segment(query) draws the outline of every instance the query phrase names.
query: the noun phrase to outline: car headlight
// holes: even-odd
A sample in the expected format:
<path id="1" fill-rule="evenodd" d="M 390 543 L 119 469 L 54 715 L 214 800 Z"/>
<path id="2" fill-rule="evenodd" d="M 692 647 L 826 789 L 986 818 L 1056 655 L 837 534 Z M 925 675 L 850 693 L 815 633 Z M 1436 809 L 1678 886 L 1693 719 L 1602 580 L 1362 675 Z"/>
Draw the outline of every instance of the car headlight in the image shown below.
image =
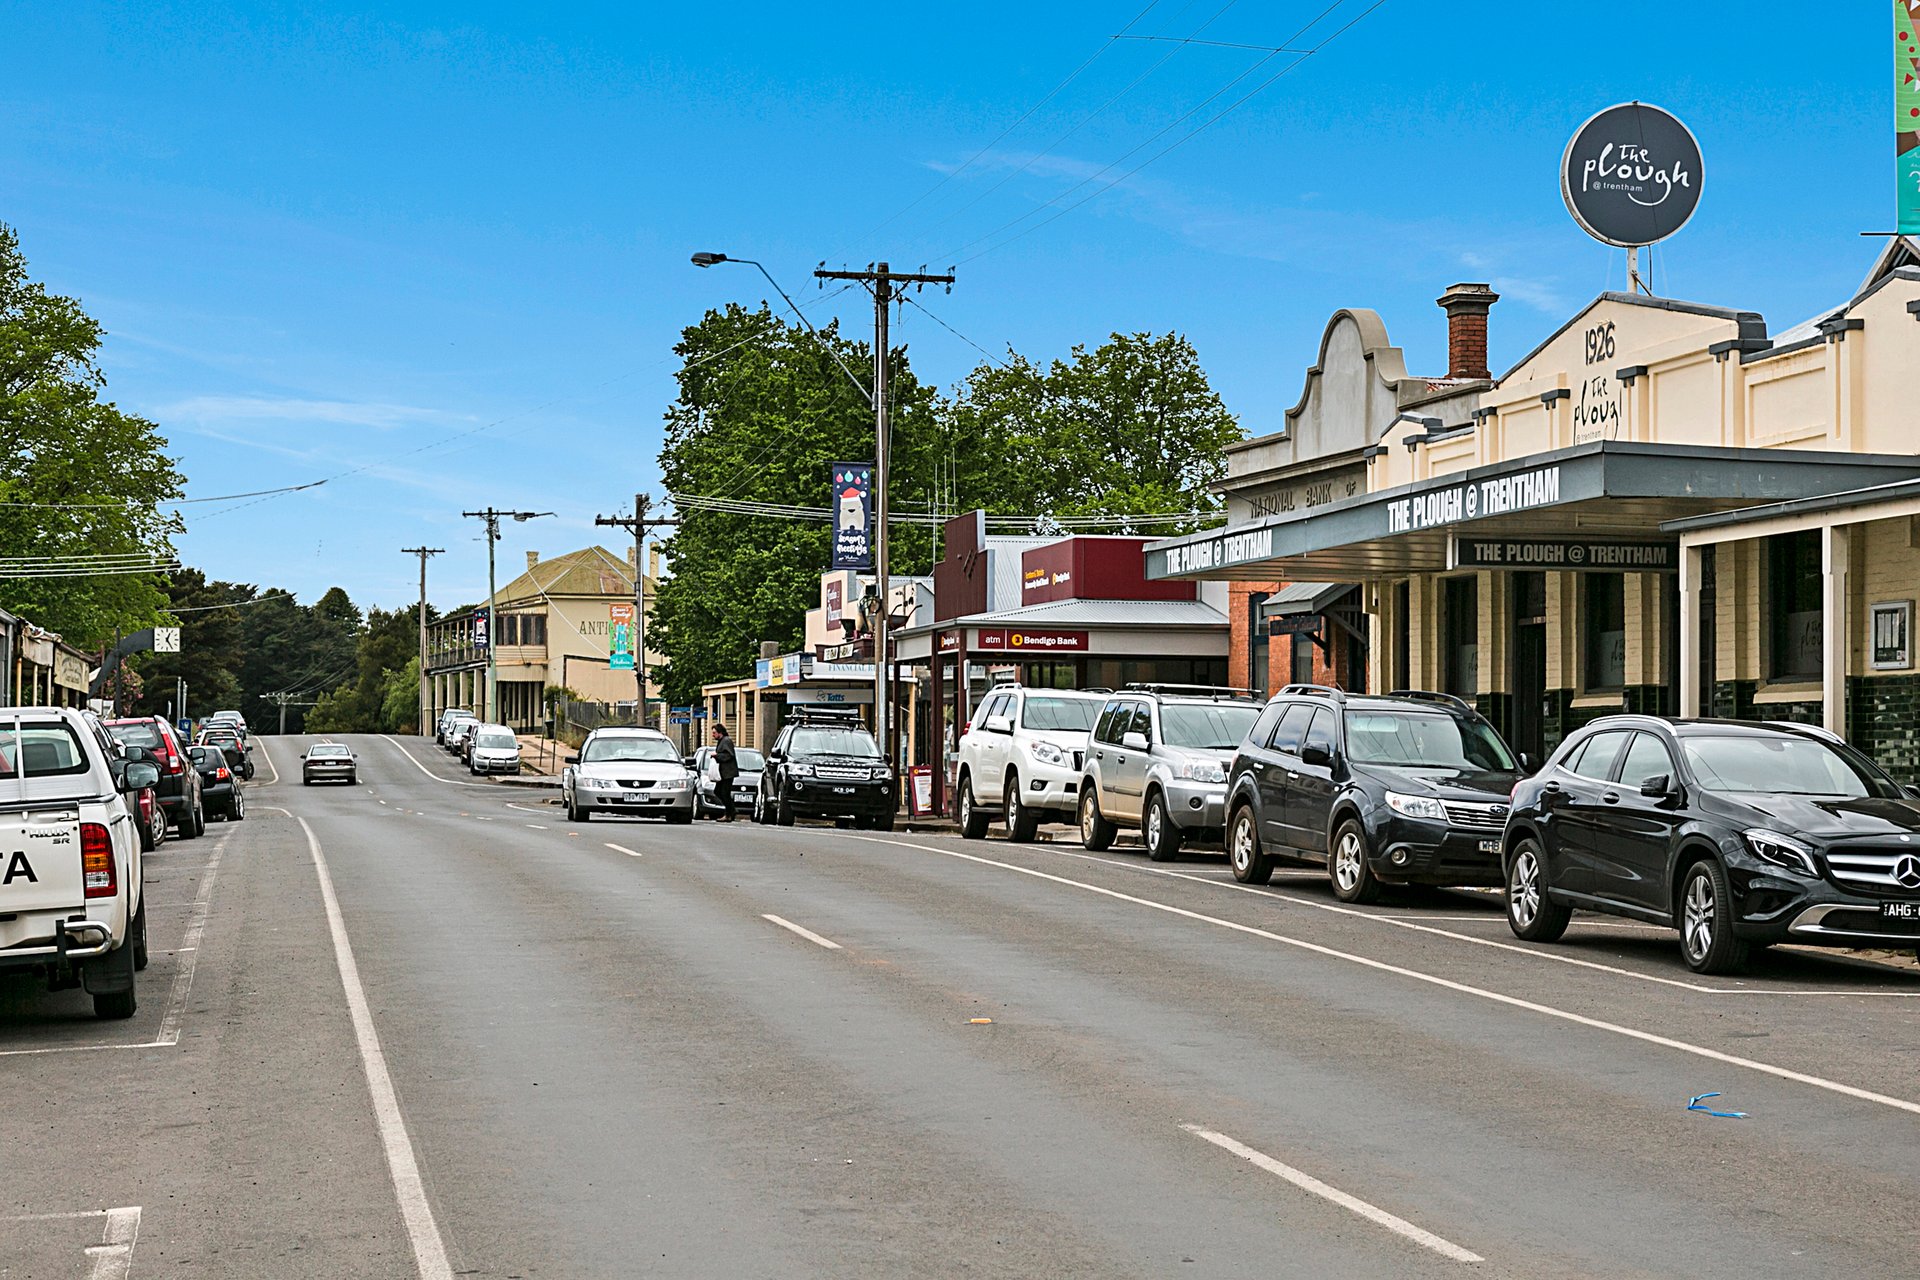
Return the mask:
<path id="1" fill-rule="evenodd" d="M 689 786 L 691 779 L 684 777 L 677 779 L 662 780 L 661 787 L 667 790 L 684 790 Z"/>
<path id="2" fill-rule="evenodd" d="M 1437 798 L 1404 794 L 1388 791 L 1385 796 L 1387 805 L 1396 812 L 1408 817 L 1445 822 L 1447 815 L 1443 804 Z"/>
<path id="3" fill-rule="evenodd" d="M 1226 770 L 1218 761 L 1199 759 L 1191 759 L 1182 763 L 1177 770 L 1177 776 L 1182 779 L 1206 783 L 1224 783 L 1226 779 Z"/>
<path id="4" fill-rule="evenodd" d="M 794 764 L 789 766 L 788 772 L 790 776 L 804 778 L 814 776 L 814 766 L 807 764 Z"/>
<path id="5" fill-rule="evenodd" d="M 1743 837 L 1749 850 L 1761 861 L 1810 877 L 1818 877 L 1811 849 L 1798 841 L 1778 833 L 1762 829 L 1751 829 L 1743 832 Z"/>
<path id="6" fill-rule="evenodd" d="M 1063 765 L 1069 762 L 1068 753 L 1056 745 L 1048 742 L 1035 740 L 1028 745 L 1029 753 L 1039 762 L 1055 765 Z"/>
<path id="7" fill-rule="evenodd" d="M 875 767 L 870 770 L 870 779 L 874 781 L 888 781 L 891 777 L 891 772 L 889 768 L 882 766 L 880 767 Z"/>

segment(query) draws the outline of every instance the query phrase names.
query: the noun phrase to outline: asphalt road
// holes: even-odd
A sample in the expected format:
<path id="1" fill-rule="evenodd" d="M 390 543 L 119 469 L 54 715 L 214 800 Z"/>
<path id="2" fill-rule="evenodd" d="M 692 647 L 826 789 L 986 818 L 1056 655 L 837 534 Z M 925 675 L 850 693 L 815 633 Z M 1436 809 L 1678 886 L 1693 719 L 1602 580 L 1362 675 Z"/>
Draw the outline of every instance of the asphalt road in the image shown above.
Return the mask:
<path id="1" fill-rule="evenodd" d="M 166 845 L 148 864 L 153 957 L 132 1023 L 96 1023 L 85 997 L 0 985 L 0 1277 L 927 1277 L 1906 1276 L 1917 1270 L 1913 1170 L 1920 1151 L 1920 971 L 1784 950 L 1744 980 L 1694 979 L 1663 932 L 1581 917 L 1558 948 L 1516 944 L 1490 895 L 1436 893 L 1357 910 L 1334 902 L 1317 873 L 1282 873 L 1268 890 L 1238 887 L 1213 855 L 1151 865 L 1137 853 L 803 828 L 567 821 L 535 791 L 472 783 L 421 740 L 359 739 L 361 786 L 297 786 L 298 739 L 267 739 L 246 822 Z M 1688 1097 L 1715 1090 L 1740 1120 L 1687 1111 Z"/>

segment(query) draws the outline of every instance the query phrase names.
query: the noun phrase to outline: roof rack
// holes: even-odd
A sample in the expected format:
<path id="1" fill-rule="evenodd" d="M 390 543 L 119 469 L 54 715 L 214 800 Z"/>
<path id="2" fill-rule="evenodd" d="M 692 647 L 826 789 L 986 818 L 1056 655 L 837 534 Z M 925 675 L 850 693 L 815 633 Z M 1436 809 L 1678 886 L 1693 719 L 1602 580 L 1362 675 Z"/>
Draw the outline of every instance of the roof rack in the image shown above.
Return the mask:
<path id="1" fill-rule="evenodd" d="M 1242 687 L 1160 683 L 1131 682 L 1122 687 L 1125 692 L 1141 692 L 1220 699 L 1252 699 L 1258 696 L 1255 690 Z"/>
<path id="2" fill-rule="evenodd" d="M 799 721 L 805 720 L 850 723 L 859 723 L 863 715 L 857 708 L 824 706 L 811 704 L 790 705 L 789 714 L 790 720 Z"/>
<path id="3" fill-rule="evenodd" d="M 1422 690 L 1394 690 L 1383 696 L 1398 699 L 1439 703 L 1453 706 L 1468 713 L 1477 714 L 1477 709 L 1463 698 L 1452 694 Z"/>
<path id="4" fill-rule="evenodd" d="M 1308 683 L 1292 683 L 1283 687 L 1276 696 L 1308 694 L 1328 696 L 1337 701 L 1343 701 L 1347 695 L 1345 691 L 1333 686 Z"/>

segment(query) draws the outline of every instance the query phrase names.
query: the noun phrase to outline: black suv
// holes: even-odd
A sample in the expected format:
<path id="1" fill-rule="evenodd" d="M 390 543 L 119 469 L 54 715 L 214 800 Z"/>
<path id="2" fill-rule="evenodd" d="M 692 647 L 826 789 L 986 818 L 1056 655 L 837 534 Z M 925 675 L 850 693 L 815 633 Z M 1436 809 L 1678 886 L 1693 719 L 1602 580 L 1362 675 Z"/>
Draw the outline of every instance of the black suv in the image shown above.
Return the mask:
<path id="1" fill-rule="evenodd" d="M 1228 854 L 1234 877 L 1245 883 L 1268 883 L 1278 856 L 1326 863 L 1336 897 L 1361 904 L 1378 898 L 1382 884 L 1495 885 L 1502 883 L 1501 836 L 1520 767 L 1499 734 L 1463 700 L 1449 695 L 1404 690 L 1381 696 L 1350 695 L 1322 686 L 1289 685 L 1271 700 L 1234 758 L 1230 776 Z"/>
<path id="2" fill-rule="evenodd" d="M 791 825 L 797 815 L 845 819 L 860 829 L 892 830 L 898 798 L 892 772 L 873 736 L 853 711 L 802 709 L 781 731 L 766 756 L 752 808 L 755 822 Z"/>
<path id="3" fill-rule="evenodd" d="M 1540 773 L 1517 787 L 1505 848 L 1509 924 L 1526 941 L 1553 941 L 1563 933 L 1575 906 L 1641 919 L 1678 929 L 1687 965 L 1700 973 L 1738 972 L 1754 949 L 1776 943 L 1844 947 L 1913 947 L 1920 938 L 1920 804 L 1868 759 L 1834 734 L 1808 726 L 1629 715 L 1596 720 L 1564 741 Z"/>

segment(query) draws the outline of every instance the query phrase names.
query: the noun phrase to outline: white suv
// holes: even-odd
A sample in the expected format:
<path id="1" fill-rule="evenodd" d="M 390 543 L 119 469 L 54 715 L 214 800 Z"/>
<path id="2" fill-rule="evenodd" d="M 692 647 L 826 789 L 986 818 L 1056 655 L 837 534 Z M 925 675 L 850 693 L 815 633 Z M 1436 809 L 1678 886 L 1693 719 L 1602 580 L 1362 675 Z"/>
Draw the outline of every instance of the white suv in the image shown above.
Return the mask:
<path id="1" fill-rule="evenodd" d="M 92 714 L 68 708 L 30 707 L 0 711 L 0 972 L 30 972 L 43 976 L 50 991 L 83 986 L 92 996 L 97 1017 L 128 1018 L 136 1011 L 135 971 L 146 966 L 147 952 L 140 836 L 131 798 L 159 781 L 157 765 L 125 758 Z"/>
<path id="2" fill-rule="evenodd" d="M 1106 700 L 1106 694 L 1004 685 L 987 692 L 959 743 L 956 785 L 956 816 L 965 838 L 978 839 L 986 834 L 992 812 L 999 811 L 1011 841 L 1031 841 L 1041 821 L 1074 821 L 1090 729 Z"/>

